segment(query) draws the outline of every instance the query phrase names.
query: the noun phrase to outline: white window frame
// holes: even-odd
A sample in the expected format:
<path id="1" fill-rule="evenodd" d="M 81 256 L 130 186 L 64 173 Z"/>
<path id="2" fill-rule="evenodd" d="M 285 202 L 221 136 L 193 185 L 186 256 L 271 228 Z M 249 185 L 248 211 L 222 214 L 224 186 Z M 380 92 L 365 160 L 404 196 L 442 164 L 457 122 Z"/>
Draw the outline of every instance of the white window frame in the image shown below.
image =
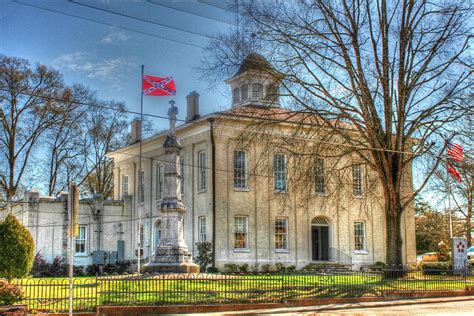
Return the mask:
<path id="1" fill-rule="evenodd" d="M 161 200 L 163 197 L 164 177 L 164 165 L 162 164 L 157 164 L 156 167 L 156 200 Z"/>
<path id="2" fill-rule="evenodd" d="M 234 217 L 234 251 L 239 252 L 237 251 L 242 251 L 244 252 L 249 251 L 249 247 L 248 242 L 249 242 L 248 221 L 248 216 L 245 216 L 239 215 Z M 244 234 L 244 240 L 243 238 L 244 243 L 243 247 L 236 247 L 236 242 L 237 240 L 236 235 L 238 234 Z M 242 219 L 244 221 L 240 223 L 239 223 Z"/>
<path id="3" fill-rule="evenodd" d="M 235 104 L 239 102 L 240 100 L 240 87 L 234 87 L 232 90 L 232 98 L 233 104 Z"/>
<path id="4" fill-rule="evenodd" d="M 198 242 L 205 242 L 207 241 L 206 228 L 206 216 L 199 216 L 198 219 Z"/>
<path id="5" fill-rule="evenodd" d="M 275 154 L 274 154 L 273 158 L 274 178 L 274 188 L 275 192 L 277 192 L 282 193 L 287 191 L 287 181 L 286 177 L 287 167 L 287 162 L 286 155 L 279 153 Z M 281 164 L 280 158 L 282 158 L 282 162 Z"/>
<path id="6" fill-rule="evenodd" d="M 352 171 L 353 195 L 356 197 L 363 197 L 364 193 L 364 180 L 363 182 L 364 172 L 361 164 L 355 164 L 353 165 L 352 166 Z"/>
<path id="7" fill-rule="evenodd" d="M 143 205 L 145 200 L 145 190 L 144 186 L 145 182 L 145 175 L 144 170 L 142 170 L 138 172 L 138 203 L 139 205 Z"/>
<path id="8" fill-rule="evenodd" d="M 138 235 L 139 241 L 139 249 L 140 249 L 142 253 L 144 248 L 145 236 L 144 225 L 142 224 L 140 225 L 139 226 L 139 237 Z"/>
<path id="9" fill-rule="evenodd" d="M 122 197 L 130 195 L 129 194 L 129 179 L 128 175 L 123 175 L 122 178 Z"/>
<path id="10" fill-rule="evenodd" d="M 362 254 L 366 254 L 367 252 L 367 246 L 366 229 L 366 225 L 365 221 L 354 221 L 354 253 Z M 357 249 L 359 245 L 363 248 L 361 249 Z M 359 226 L 357 225 L 361 225 L 362 229 L 361 230 Z M 358 240 L 360 237 L 363 241 Z M 362 231 L 362 235 L 358 234 Z"/>
<path id="11" fill-rule="evenodd" d="M 243 150 L 235 150 L 234 153 L 234 189 L 237 190 L 247 190 L 248 188 L 248 184 L 247 163 L 247 152 Z M 237 160 L 239 154 L 243 154 L 243 166 L 237 164 L 241 162 Z"/>
<path id="12" fill-rule="evenodd" d="M 162 234 L 161 225 L 161 221 L 159 218 L 156 222 L 155 220 L 154 229 L 154 236 L 153 234 L 154 242 L 154 250 L 152 251 L 155 251 L 159 244 L 159 242 L 161 239 L 161 232 Z M 159 238 L 156 237 L 159 235 Z"/>
<path id="13" fill-rule="evenodd" d="M 275 251 L 278 252 L 285 252 L 289 251 L 289 247 L 288 218 L 284 217 L 276 217 L 274 226 L 275 232 Z M 284 226 L 278 225 L 279 221 L 283 221 L 284 222 Z M 284 232 L 279 232 L 278 229 L 280 227 L 284 228 Z M 283 246 L 281 247 L 278 246 L 279 243 L 283 243 Z M 281 239 L 278 237 L 282 237 L 282 240 L 278 240 Z"/>
<path id="14" fill-rule="evenodd" d="M 76 256 L 86 256 L 87 254 L 87 238 L 88 236 L 87 225 L 79 225 L 78 228 L 78 235 L 75 239 L 74 246 L 74 251 Z M 77 249 L 78 244 L 80 244 L 84 246 L 84 251 L 82 252 L 78 252 Z M 81 236 L 81 230 L 85 231 L 83 236 Z"/>
<path id="15" fill-rule="evenodd" d="M 325 160 L 322 158 L 317 157 L 315 163 L 315 175 L 314 173 L 315 179 L 315 193 L 321 195 L 325 195 L 327 192 L 326 180 L 325 167 Z"/>
<path id="16" fill-rule="evenodd" d="M 207 156 L 206 151 L 203 150 L 198 152 L 198 192 L 202 192 L 206 190 L 207 184 L 207 180 L 206 178 L 207 174 L 206 170 L 207 166 Z"/>
<path id="17" fill-rule="evenodd" d="M 263 85 L 260 83 L 253 83 L 251 86 L 251 98 L 255 100 L 258 100 L 263 98 Z M 257 88 L 259 89 L 256 89 Z"/>

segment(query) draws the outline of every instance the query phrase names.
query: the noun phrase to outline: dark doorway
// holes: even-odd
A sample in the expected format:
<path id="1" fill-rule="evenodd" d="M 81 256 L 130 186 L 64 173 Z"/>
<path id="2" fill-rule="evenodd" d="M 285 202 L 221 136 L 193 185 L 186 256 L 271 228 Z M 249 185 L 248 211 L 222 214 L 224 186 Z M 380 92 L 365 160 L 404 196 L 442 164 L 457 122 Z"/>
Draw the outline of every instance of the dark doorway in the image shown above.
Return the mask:
<path id="1" fill-rule="evenodd" d="M 312 226 L 312 232 L 311 236 L 312 242 L 312 261 L 329 261 L 329 226 Z"/>

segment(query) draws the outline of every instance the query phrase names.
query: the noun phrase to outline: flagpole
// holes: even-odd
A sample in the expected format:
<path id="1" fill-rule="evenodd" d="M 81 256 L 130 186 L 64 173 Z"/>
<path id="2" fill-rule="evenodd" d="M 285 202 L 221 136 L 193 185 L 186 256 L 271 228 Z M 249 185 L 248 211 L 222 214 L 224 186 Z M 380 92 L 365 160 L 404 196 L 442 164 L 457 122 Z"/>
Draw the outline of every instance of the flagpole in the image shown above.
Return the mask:
<path id="1" fill-rule="evenodd" d="M 448 140 L 446 140 L 446 154 L 445 152 L 446 157 L 446 161 L 447 165 L 446 170 L 447 189 L 448 201 L 449 223 L 449 235 L 451 240 L 453 236 L 452 218 L 451 203 L 450 194 L 451 196 L 451 185 L 450 181 L 449 168 L 450 164 L 448 159 L 449 159 L 447 151 L 448 147 Z"/>
<path id="2" fill-rule="evenodd" d="M 141 199 L 141 192 L 144 191 L 144 173 L 142 177 L 142 141 L 143 135 L 142 131 L 143 121 L 143 86 L 141 87 L 140 110 L 140 131 L 139 154 L 139 178 L 138 176 L 140 190 L 138 193 L 138 198 Z M 137 270 L 139 276 L 141 272 L 141 251 L 142 247 L 141 242 L 141 212 L 142 206 L 141 201 L 139 201 L 138 212 L 138 227 L 137 240 L 138 248 L 137 252 L 138 256 L 137 265 Z M 141 76 L 140 80 L 142 86 L 143 85 L 144 65 L 141 65 Z"/>

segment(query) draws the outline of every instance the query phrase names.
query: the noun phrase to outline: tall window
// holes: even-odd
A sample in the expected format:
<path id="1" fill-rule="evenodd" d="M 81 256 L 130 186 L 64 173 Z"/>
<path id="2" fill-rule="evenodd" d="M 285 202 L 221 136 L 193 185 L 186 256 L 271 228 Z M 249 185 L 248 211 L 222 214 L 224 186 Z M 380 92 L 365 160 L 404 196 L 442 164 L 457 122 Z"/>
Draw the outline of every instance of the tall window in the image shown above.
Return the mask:
<path id="1" fill-rule="evenodd" d="M 355 196 L 359 196 L 359 197 L 363 195 L 363 176 L 362 165 L 358 164 L 352 166 L 353 187 L 353 193 Z"/>
<path id="2" fill-rule="evenodd" d="M 232 96 L 233 104 L 238 103 L 240 99 L 240 89 L 237 87 L 233 89 Z"/>
<path id="3" fill-rule="evenodd" d="M 145 195 L 144 188 L 144 171 L 142 170 L 140 171 L 139 172 L 138 183 L 139 201 L 138 199 L 139 204 L 143 204 L 145 199 L 144 196 Z"/>
<path id="4" fill-rule="evenodd" d="M 277 218 L 275 222 L 275 249 L 278 250 L 288 250 L 288 220 L 285 218 Z"/>
<path id="5" fill-rule="evenodd" d="M 206 217 L 204 216 L 200 216 L 198 219 L 198 241 L 201 242 L 205 242 L 207 238 L 206 237 Z"/>
<path id="6" fill-rule="evenodd" d="M 122 190 L 122 195 L 124 196 L 128 196 L 129 192 L 129 190 L 128 175 L 123 175 Z"/>
<path id="7" fill-rule="evenodd" d="M 315 162 L 315 192 L 321 194 L 327 193 L 326 192 L 326 183 L 324 165 L 324 160 L 320 158 L 317 158 Z"/>
<path id="8" fill-rule="evenodd" d="M 355 251 L 361 252 L 365 252 L 366 250 L 366 245 L 365 226 L 365 222 L 354 222 L 354 229 L 355 247 Z"/>
<path id="9" fill-rule="evenodd" d="M 162 164 L 158 164 L 160 165 L 156 165 L 156 199 L 162 199 L 163 195 L 164 174 L 163 166 Z"/>
<path id="10" fill-rule="evenodd" d="M 75 253 L 81 255 L 82 255 L 86 254 L 86 250 L 87 230 L 87 226 L 81 225 L 79 227 L 78 235 L 75 240 Z"/>
<path id="11" fill-rule="evenodd" d="M 206 154 L 204 151 L 200 151 L 198 154 L 198 191 L 201 191 L 206 190 L 206 167 L 207 163 L 206 160 Z"/>
<path id="12" fill-rule="evenodd" d="M 144 227 L 145 226 L 141 225 L 139 227 L 139 247 L 141 250 L 141 252 L 143 252 L 144 240 Z"/>
<path id="13" fill-rule="evenodd" d="M 248 86 L 247 84 L 243 84 L 241 87 L 241 100 L 245 100 L 248 99 Z"/>
<path id="14" fill-rule="evenodd" d="M 239 189 L 246 189 L 247 187 L 247 165 L 246 152 L 244 151 L 235 151 L 234 154 L 234 188 Z"/>
<path id="15" fill-rule="evenodd" d="M 244 216 L 236 216 L 234 219 L 234 249 L 248 249 L 248 217 Z"/>
<path id="16" fill-rule="evenodd" d="M 181 195 L 183 196 L 185 192 L 185 169 L 184 158 L 180 158 L 180 179 Z"/>
<path id="17" fill-rule="evenodd" d="M 274 181 L 275 191 L 280 192 L 282 192 L 286 191 L 286 163 L 285 156 L 282 154 L 275 154 L 274 157 Z"/>
<path id="18" fill-rule="evenodd" d="M 255 99 L 261 99 L 262 97 L 262 91 L 263 93 L 262 85 L 258 83 L 254 83 L 253 85 L 252 83 L 252 98 Z"/>

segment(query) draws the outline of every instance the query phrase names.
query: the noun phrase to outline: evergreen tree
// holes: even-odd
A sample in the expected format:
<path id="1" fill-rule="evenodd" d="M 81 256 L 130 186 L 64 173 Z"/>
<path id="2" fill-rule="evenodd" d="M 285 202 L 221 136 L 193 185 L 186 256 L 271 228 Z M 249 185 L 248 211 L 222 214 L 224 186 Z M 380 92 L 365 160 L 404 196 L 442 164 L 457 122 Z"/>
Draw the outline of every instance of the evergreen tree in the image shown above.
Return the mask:
<path id="1" fill-rule="evenodd" d="M 10 280 L 14 278 L 20 278 L 29 274 L 32 268 L 34 253 L 34 242 L 30 232 L 14 215 L 10 213 L 3 222 L 0 222 L 0 277 Z"/>

